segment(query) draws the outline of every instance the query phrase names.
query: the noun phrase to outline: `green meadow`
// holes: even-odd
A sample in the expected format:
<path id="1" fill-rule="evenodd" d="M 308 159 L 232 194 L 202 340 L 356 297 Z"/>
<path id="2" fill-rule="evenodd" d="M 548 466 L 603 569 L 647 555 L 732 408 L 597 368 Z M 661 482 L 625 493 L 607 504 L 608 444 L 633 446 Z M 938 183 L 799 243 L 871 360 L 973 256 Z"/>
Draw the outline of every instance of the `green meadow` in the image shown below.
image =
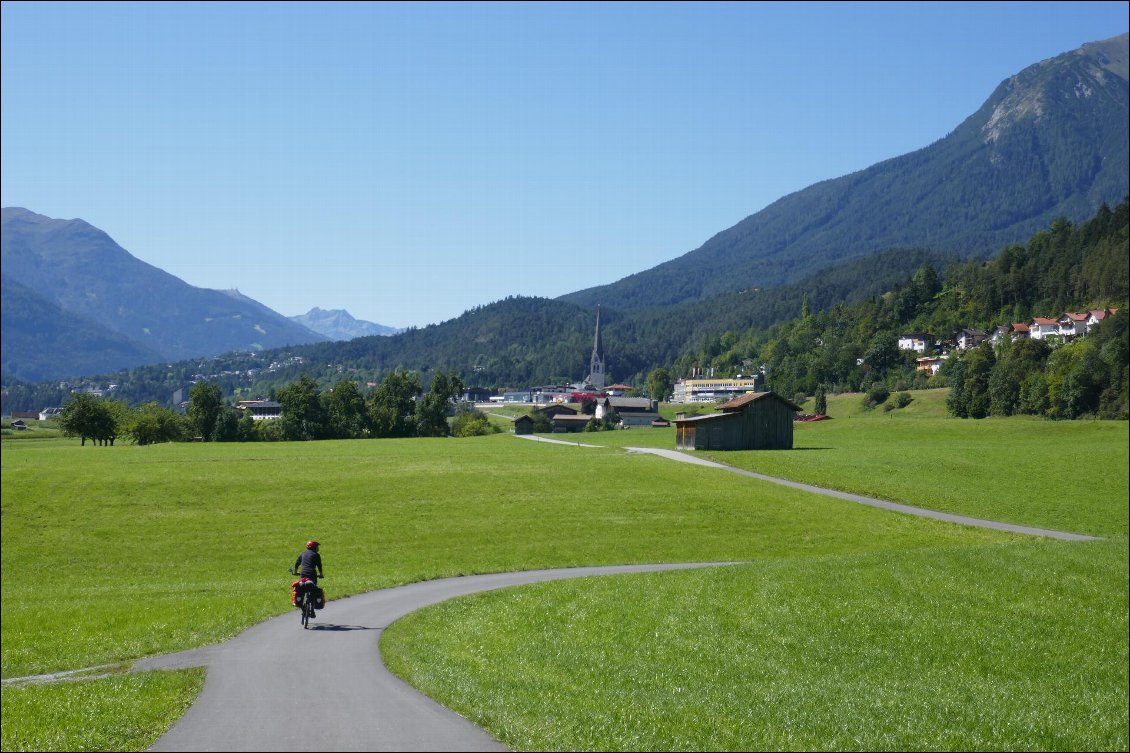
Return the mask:
<path id="1" fill-rule="evenodd" d="M 413 614 L 388 630 L 381 648 L 393 670 L 517 749 L 1127 749 L 1127 424 L 1123 422 L 962 421 L 945 418 L 932 395 L 915 392 L 916 401 L 897 411 L 855 411 L 849 397 L 828 400 L 834 420 L 798 426 L 795 451 L 715 454 L 713 459 L 766 473 L 952 512 L 1102 536 L 1102 541 L 1079 544 L 1029 538 L 897 514 L 621 449 L 628 446 L 673 446 L 673 431 L 644 429 L 569 436 L 600 449 L 532 442 L 510 436 L 337 442 L 80 447 L 77 439 L 4 437 L 2 452 L 2 675 L 8 679 L 106 665 L 225 640 L 262 619 L 290 610 L 288 567 L 308 537 L 321 540 L 330 598 L 412 581 L 463 574 L 582 565 L 693 561 L 742 561 L 737 567 L 556 582 L 460 599 Z M 134 674 L 50 684 L 4 684 L 3 750 L 142 750 L 154 741 L 199 692 L 199 672 Z"/>

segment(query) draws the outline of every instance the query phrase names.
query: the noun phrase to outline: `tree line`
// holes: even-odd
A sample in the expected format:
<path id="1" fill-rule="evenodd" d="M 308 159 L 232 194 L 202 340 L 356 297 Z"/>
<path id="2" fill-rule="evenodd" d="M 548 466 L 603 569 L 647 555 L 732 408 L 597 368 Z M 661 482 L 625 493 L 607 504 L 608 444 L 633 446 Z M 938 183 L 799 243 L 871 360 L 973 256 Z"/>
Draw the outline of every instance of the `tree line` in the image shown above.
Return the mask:
<path id="1" fill-rule="evenodd" d="M 455 373 L 436 373 L 428 390 L 422 388 L 418 374 L 396 370 L 366 397 L 353 380 L 341 379 L 329 390 L 320 390 L 315 379 L 305 374 L 270 396 L 280 404 L 280 417 L 269 420 L 255 420 L 249 410 L 243 410 L 225 399 L 218 384 L 201 380 L 191 388 L 185 415 L 150 401 L 135 409 L 123 401 L 82 393 L 69 397 L 58 420 L 63 434 L 101 445 L 111 445 L 121 435 L 140 445 L 177 441 L 233 442 L 412 437 L 473 436 L 494 431 L 485 416 L 465 406 L 455 411 L 455 403 L 465 388 Z"/>

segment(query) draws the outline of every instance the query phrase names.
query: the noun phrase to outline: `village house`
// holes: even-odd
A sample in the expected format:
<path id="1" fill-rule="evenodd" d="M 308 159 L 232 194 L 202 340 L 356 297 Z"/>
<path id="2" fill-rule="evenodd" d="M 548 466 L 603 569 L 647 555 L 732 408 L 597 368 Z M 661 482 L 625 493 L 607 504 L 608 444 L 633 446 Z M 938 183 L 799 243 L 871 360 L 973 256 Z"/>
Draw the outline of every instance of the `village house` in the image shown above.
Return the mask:
<path id="1" fill-rule="evenodd" d="M 650 426 L 653 421 L 661 418 L 658 412 L 656 401 L 646 398 L 607 397 L 597 402 L 594 413 L 595 417 L 601 419 L 610 412 L 618 414 L 624 426 Z"/>
<path id="2" fill-rule="evenodd" d="M 795 413 L 801 410 L 800 406 L 772 392 L 755 392 L 738 397 L 719 406 L 721 412 L 688 418 L 676 418 L 676 450 L 736 450 L 791 449 L 793 445 L 793 426 Z"/>
<path id="3" fill-rule="evenodd" d="M 971 350 L 987 340 L 988 334 L 978 329 L 966 328 L 955 333 L 954 340 L 957 348 L 961 350 Z"/>
<path id="4" fill-rule="evenodd" d="M 581 411 L 564 404 L 550 404 L 535 409 L 534 412 L 544 414 L 547 418 L 551 419 L 556 415 L 577 415 Z"/>
<path id="5" fill-rule="evenodd" d="M 931 335 L 927 333 L 907 333 L 899 336 L 898 343 L 898 348 L 901 350 L 925 353 L 928 348 L 933 348 Z"/>
<path id="6" fill-rule="evenodd" d="M 1065 341 L 1069 341 L 1080 335 L 1085 334 L 1088 315 L 1086 314 L 1070 312 L 1064 312 L 1057 320 L 1060 335 Z"/>
<path id="7" fill-rule="evenodd" d="M 1094 327 L 1110 316 L 1114 315 L 1118 312 L 1118 308 L 1103 308 L 1105 309 L 1089 310 L 1085 323 L 1085 331 L 1088 335 Z"/>
<path id="8" fill-rule="evenodd" d="M 1013 342 L 1028 337 L 1029 331 L 1028 325 L 1020 323 L 996 325 L 990 333 L 988 339 L 991 344 L 995 347 L 1006 341 Z"/>
<path id="9" fill-rule="evenodd" d="M 932 375 L 936 374 L 940 369 L 947 358 L 946 354 L 939 356 L 935 356 L 923 357 L 916 359 L 916 371 Z"/>
<path id="10" fill-rule="evenodd" d="M 1035 317 L 1029 322 L 1030 338 L 1034 340 L 1042 340 L 1052 336 L 1059 336 L 1059 325 L 1056 319 L 1041 317 Z"/>
<path id="11" fill-rule="evenodd" d="M 584 431 L 585 426 L 593 417 L 592 415 L 559 413 L 553 416 L 553 433 L 572 433 Z"/>

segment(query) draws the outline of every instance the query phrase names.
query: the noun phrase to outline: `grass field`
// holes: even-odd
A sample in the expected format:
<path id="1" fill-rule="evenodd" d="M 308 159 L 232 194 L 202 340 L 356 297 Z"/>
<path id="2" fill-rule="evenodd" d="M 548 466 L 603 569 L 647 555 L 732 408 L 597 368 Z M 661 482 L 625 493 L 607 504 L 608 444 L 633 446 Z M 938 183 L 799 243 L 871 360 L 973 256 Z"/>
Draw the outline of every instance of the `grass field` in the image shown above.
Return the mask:
<path id="1" fill-rule="evenodd" d="M 331 598 L 415 580 L 459 574 L 576 565 L 671 561 L 742 560 L 753 564 L 707 572 L 621 577 L 515 590 L 428 609 L 390 630 L 384 646 L 391 665 L 516 748 L 610 749 L 815 747 L 1008 748 L 1030 735 L 1029 749 L 1126 749 L 1127 628 L 1126 423 L 964 422 L 943 418 L 926 397 L 897 412 L 858 415 L 797 427 L 797 447 L 794 452 L 719 454 L 719 460 L 812 482 L 833 475 L 839 488 L 967 514 L 1108 536 L 1096 545 L 1050 543 L 883 512 L 707 469 L 622 452 L 617 447 L 674 440 L 671 432 L 644 429 L 581 435 L 608 448 L 564 447 L 500 436 L 465 439 L 81 448 L 76 440 L 3 441 L 3 674 L 5 678 L 119 662 L 219 641 L 289 607 L 287 567 L 310 536 L 322 541 Z M 3 749 L 144 749 L 195 692 L 190 680 L 130 688 L 115 678 L 48 686 L 4 686 Z M 92 712 L 69 738 L 50 723 L 81 696 L 103 698 L 108 709 L 130 691 L 171 712 L 135 724 L 139 734 L 124 741 L 107 713 Z M 1091 470 L 1060 487 L 1039 477 L 1046 447 L 1082 447 Z M 995 436 L 1005 438 L 1015 458 L 983 476 L 949 473 L 994 450 Z M 905 473 L 911 464 L 910 486 L 873 478 Z M 843 721 L 858 715 L 864 722 L 847 731 Z M 935 694 L 924 677 L 946 680 Z"/>

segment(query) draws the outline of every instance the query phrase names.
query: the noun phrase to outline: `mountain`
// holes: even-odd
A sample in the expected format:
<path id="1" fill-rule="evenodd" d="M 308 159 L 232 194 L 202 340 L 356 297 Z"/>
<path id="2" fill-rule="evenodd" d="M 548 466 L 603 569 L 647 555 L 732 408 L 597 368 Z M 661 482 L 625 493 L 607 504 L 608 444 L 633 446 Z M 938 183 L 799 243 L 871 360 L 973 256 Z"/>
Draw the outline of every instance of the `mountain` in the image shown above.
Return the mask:
<path id="1" fill-rule="evenodd" d="M 117 336 L 123 358 L 116 368 L 135 365 L 134 358 L 146 353 L 157 354 L 157 360 L 175 360 L 322 341 L 327 338 L 238 293 L 197 288 L 131 255 L 101 230 L 79 219 L 63 220 L 49 218 L 21 208 L 9 207 L 0 211 L 0 259 L 6 281 L 3 359 L 6 368 L 50 378 L 83 374 L 111 334 Z M 8 320 L 9 282 L 33 292 L 43 302 L 21 319 L 18 333 Z M 23 364 L 42 363 L 42 368 L 30 369 Z M 84 326 L 71 332 L 76 326 L 80 317 Z M 67 347 L 51 349 L 51 342 Z M 26 295 L 13 286 L 14 295 Z M 39 338 L 51 333 L 50 342 Z M 114 349 L 100 354 L 109 357 Z"/>
<path id="2" fill-rule="evenodd" d="M 901 247 L 918 247 L 968 258 L 983 258 L 1010 244 L 1021 243 L 1060 216 L 1077 223 L 1090 218 L 1101 204 L 1115 205 L 1130 192 L 1128 105 L 1128 33 L 1034 64 L 1000 84 L 980 109 L 944 138 L 924 148 L 843 177 L 825 181 L 782 198 L 678 258 L 610 284 L 567 294 L 560 299 L 588 307 L 600 304 L 625 308 L 667 305 L 745 289 L 771 287 L 796 280 L 846 260 Z"/>
<path id="3" fill-rule="evenodd" d="M 98 374 L 160 361 L 162 355 L 82 316 L 68 312 L 3 274 L 0 278 L 0 300 L 2 304 L 0 315 L 0 371 L 7 377 L 33 382 L 79 374 Z"/>
<path id="4" fill-rule="evenodd" d="M 347 311 L 339 309 L 327 310 L 315 307 L 305 314 L 290 317 L 291 320 L 334 341 L 344 341 L 366 336 L 383 336 L 396 334 L 403 330 L 353 318 Z"/>

